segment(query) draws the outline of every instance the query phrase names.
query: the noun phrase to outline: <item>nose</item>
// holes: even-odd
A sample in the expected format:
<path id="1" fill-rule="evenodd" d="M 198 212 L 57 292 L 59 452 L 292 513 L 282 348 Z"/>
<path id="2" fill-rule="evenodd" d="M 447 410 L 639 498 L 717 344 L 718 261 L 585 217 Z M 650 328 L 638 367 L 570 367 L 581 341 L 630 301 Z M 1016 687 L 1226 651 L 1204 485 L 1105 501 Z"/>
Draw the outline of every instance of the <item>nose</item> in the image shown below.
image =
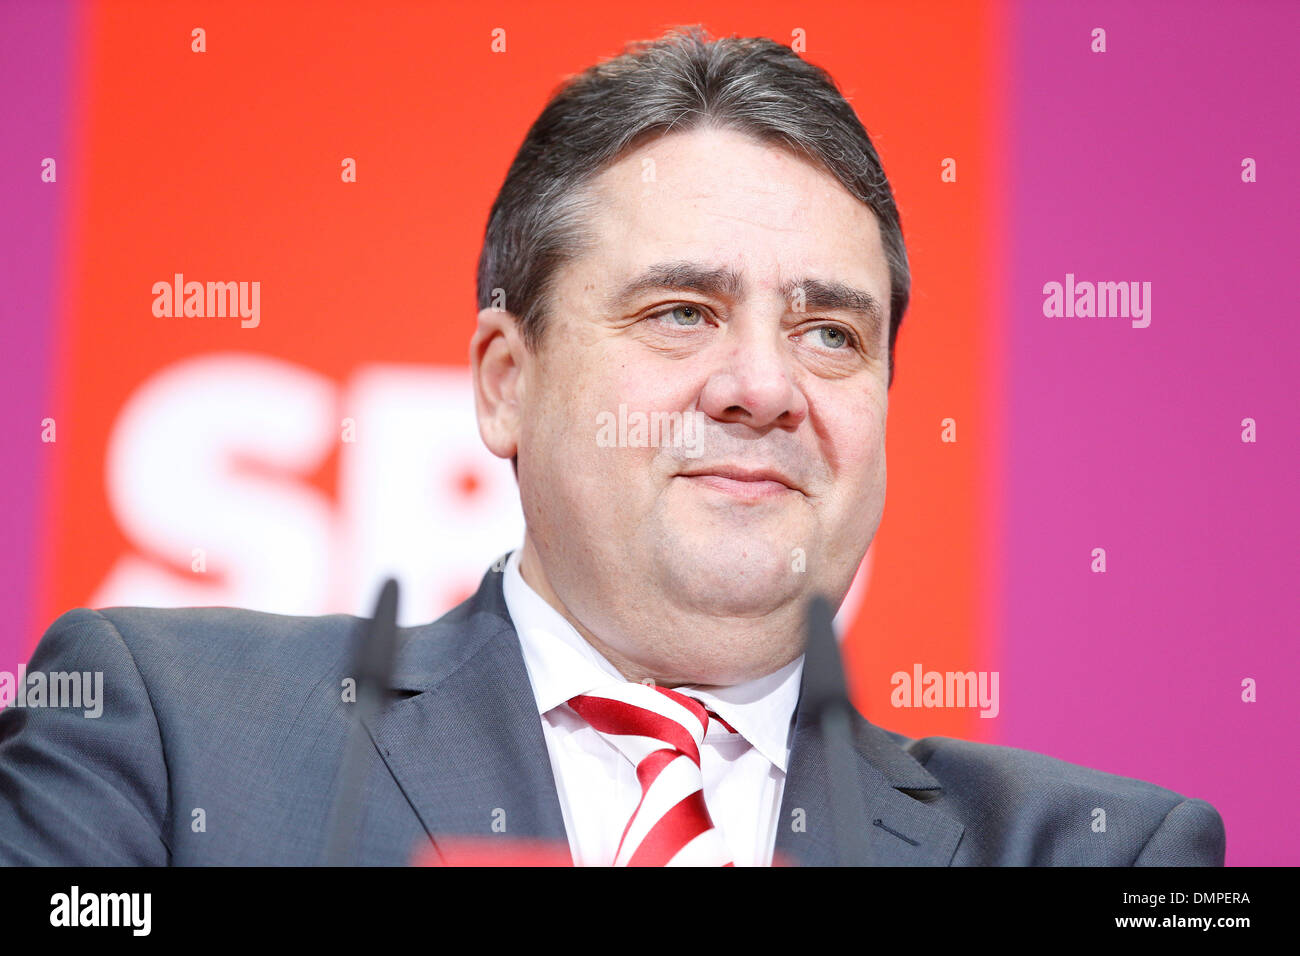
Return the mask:
<path id="1" fill-rule="evenodd" d="M 783 332 L 767 323 L 736 316 L 728 325 L 726 338 L 719 352 L 718 365 L 708 378 L 700 400 L 700 409 L 717 421 L 743 423 L 758 429 L 772 426 L 794 430 L 808 415 L 808 406 L 804 394 L 794 381 L 792 361 Z"/>

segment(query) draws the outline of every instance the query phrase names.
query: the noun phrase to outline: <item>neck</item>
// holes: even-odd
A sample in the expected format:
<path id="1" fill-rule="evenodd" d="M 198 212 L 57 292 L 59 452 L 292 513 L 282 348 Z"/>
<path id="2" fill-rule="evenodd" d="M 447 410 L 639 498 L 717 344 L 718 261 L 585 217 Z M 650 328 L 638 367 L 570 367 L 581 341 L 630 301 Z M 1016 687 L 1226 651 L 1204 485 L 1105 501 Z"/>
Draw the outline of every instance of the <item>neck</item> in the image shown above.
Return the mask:
<path id="1" fill-rule="evenodd" d="M 545 574 L 530 537 L 526 535 L 519 563 L 519 571 L 525 582 L 550 605 L 567 620 L 584 639 L 619 671 L 625 680 L 632 682 L 653 682 L 662 686 L 675 687 L 688 682 L 684 681 L 668 682 L 605 644 L 571 613 L 555 592 Z"/>

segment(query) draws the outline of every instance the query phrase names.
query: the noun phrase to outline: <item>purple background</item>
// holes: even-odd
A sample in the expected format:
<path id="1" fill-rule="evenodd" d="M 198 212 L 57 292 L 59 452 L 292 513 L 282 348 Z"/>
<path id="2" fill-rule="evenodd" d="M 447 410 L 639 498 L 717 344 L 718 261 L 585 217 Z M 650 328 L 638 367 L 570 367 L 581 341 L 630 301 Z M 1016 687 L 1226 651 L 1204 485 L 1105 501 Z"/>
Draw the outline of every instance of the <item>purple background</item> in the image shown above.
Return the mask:
<path id="1" fill-rule="evenodd" d="M 1296 864 L 1298 839 L 1291 815 L 1268 810 L 1297 792 L 1297 591 L 1296 406 L 1291 368 L 1300 349 L 1296 320 L 1297 119 L 1299 4 L 1064 4 L 1020 5 L 1010 26 L 1012 148 L 1006 157 L 1010 231 L 1003 472 L 1004 561 L 1001 742 L 1152 782 L 1212 802 L 1225 818 L 1228 864 Z M 1077 279 L 1152 281 L 1152 325 L 1136 330 L 1127 319 L 1046 318 L 1041 287 L 1071 271 Z M 1089 52 L 1091 29 L 1107 29 L 1107 53 Z M 1092 548 L 1106 548 L 1108 573 L 1090 572 Z M 1241 182 L 1242 158 L 1258 161 L 1258 183 Z M 1257 444 L 1242 444 L 1240 421 L 1257 420 Z M 1258 682 L 1258 703 L 1241 702 L 1244 677 Z"/>
<path id="2" fill-rule="evenodd" d="M 3 199 L 4 228 L 0 228 L 0 355 L 5 371 L 0 380 L 0 445 L 4 450 L 4 466 L 0 471 L 0 606 L 0 670 L 16 671 L 31 633 L 42 631 L 48 622 L 37 621 L 35 596 L 41 560 L 40 523 L 48 500 L 47 483 L 54 446 L 41 442 L 41 420 L 56 415 L 54 381 L 64 269 L 72 205 L 68 196 L 77 158 L 71 151 L 79 115 L 70 93 L 78 88 L 79 66 L 74 55 L 79 36 L 79 11 L 67 2 L 15 2 L 0 6 L 0 195 Z M 57 160 L 57 183 L 41 181 L 41 161 L 48 156 Z"/>

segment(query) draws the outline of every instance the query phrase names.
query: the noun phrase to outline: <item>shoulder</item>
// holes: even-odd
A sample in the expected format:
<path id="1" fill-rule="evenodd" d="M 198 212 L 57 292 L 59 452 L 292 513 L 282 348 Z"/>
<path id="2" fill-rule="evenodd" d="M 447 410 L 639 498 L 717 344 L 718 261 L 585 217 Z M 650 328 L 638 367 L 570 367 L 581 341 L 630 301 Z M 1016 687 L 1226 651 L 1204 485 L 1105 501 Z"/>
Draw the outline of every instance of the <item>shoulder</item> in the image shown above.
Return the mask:
<path id="1" fill-rule="evenodd" d="M 178 694 L 192 703 L 212 698 L 270 702 L 278 698 L 292 697 L 348 674 L 369 619 L 349 615 L 294 616 L 230 607 L 154 608 L 112 607 L 99 609 L 77 608 L 64 613 L 49 627 L 33 656 L 33 664 L 50 660 L 81 669 L 95 669 L 97 664 L 135 672 L 156 702 Z M 500 595 L 499 575 L 487 573 L 478 593 L 429 624 L 398 628 L 397 679 L 415 676 L 416 680 L 454 668 L 487 636 L 510 626 Z"/>
<path id="2" fill-rule="evenodd" d="M 1223 865 L 1225 842 L 1222 818 L 1211 804 L 1145 781 L 1086 767 L 1029 750 L 944 737 L 911 738 L 884 730 L 895 743 L 918 762 L 939 782 L 943 793 L 934 805 L 960 818 L 967 827 L 966 852 L 982 862 L 1088 865 Z"/>
<path id="3" fill-rule="evenodd" d="M 77 608 L 61 615 L 46 632 L 33 659 L 53 654 L 67 662 L 88 666 L 103 658 L 132 663 L 146 683 L 191 682 L 220 684 L 254 675 L 303 678 L 323 667 L 331 668 L 347 658 L 362 620 L 348 615 L 290 616 L 226 607 L 174 608 L 113 607 L 100 609 Z"/>
<path id="4" fill-rule="evenodd" d="M 1078 787 L 1091 792 L 1130 796 L 1163 802 L 1177 799 L 1179 795 L 1150 783 L 1097 770 L 1029 750 L 939 736 L 914 739 L 886 731 L 897 743 L 943 783 L 946 779 L 955 782 L 980 781 L 1009 793 L 1067 787 Z"/>

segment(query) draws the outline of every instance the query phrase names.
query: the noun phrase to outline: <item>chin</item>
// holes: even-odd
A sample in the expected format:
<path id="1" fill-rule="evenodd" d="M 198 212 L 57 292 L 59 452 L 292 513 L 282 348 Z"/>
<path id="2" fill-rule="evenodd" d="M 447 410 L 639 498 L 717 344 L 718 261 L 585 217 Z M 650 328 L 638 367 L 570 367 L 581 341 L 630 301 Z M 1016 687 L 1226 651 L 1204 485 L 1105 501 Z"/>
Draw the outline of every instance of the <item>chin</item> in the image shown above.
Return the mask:
<path id="1" fill-rule="evenodd" d="M 805 586 L 806 576 L 793 571 L 787 556 L 781 555 L 778 561 L 765 554 L 736 560 L 728 560 L 708 557 L 696 562 L 677 561 L 669 570 L 672 592 L 678 596 L 677 603 L 719 617 L 757 617 L 774 611 L 788 604 Z"/>
<path id="2" fill-rule="evenodd" d="M 805 576 L 794 571 L 792 548 L 777 548 L 773 541 L 791 541 L 799 539 L 791 535 L 730 535 L 726 537 L 711 536 L 706 534 L 688 541 L 670 538 L 666 545 L 659 549 L 659 566 L 664 580 L 671 581 L 672 590 L 691 604 L 724 613 L 747 615 L 766 606 L 779 606 L 785 597 L 797 592 L 803 587 Z"/>

